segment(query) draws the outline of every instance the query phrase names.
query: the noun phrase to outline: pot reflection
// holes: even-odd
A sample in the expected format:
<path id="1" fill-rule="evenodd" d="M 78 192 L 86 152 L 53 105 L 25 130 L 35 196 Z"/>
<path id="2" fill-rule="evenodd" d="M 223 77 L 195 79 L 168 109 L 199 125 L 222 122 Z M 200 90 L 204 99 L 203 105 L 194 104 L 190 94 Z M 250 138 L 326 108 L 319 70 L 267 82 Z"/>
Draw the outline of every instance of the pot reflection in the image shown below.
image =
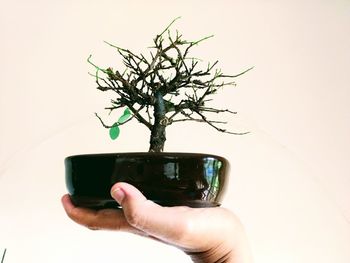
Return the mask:
<path id="1" fill-rule="evenodd" d="M 124 153 L 119 154 L 80 155 L 65 158 L 67 187 L 75 203 L 82 206 L 97 207 L 116 206 L 115 201 L 110 197 L 109 192 L 111 186 L 117 182 L 126 182 L 131 184 L 138 188 L 146 197 L 162 205 L 170 206 L 177 205 L 186 205 L 194 207 L 211 206 L 219 206 L 224 191 L 228 169 L 228 161 L 222 157 L 205 154 L 175 153 Z"/>

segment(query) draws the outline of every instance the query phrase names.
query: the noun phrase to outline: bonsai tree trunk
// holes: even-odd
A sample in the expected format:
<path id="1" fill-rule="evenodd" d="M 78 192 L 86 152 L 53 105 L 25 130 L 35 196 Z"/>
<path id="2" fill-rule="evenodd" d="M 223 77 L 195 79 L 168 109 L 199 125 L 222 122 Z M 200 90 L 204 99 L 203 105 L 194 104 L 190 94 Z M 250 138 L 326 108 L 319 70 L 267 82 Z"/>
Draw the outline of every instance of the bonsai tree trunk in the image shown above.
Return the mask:
<path id="1" fill-rule="evenodd" d="M 150 141 L 150 145 L 149 152 L 163 152 L 164 146 L 164 144 L 166 140 L 166 134 L 165 130 L 167 125 L 168 125 L 168 120 L 166 116 L 166 112 L 164 100 L 160 92 L 161 91 L 156 91 L 155 95 L 154 114 L 154 123 L 152 127 Z"/>

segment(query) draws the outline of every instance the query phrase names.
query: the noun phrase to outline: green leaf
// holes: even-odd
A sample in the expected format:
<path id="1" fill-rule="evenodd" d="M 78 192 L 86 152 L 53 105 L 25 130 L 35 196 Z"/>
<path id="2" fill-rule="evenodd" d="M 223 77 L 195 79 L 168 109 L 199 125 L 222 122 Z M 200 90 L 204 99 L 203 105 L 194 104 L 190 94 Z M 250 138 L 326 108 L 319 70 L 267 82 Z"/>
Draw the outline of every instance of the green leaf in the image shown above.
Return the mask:
<path id="1" fill-rule="evenodd" d="M 123 115 L 118 119 L 118 123 L 121 124 L 127 121 L 132 115 L 131 111 L 130 111 L 127 107 L 124 111 Z"/>
<path id="2" fill-rule="evenodd" d="M 111 139 L 114 140 L 119 136 L 120 132 L 120 130 L 116 122 L 111 129 L 110 127 L 109 134 Z"/>

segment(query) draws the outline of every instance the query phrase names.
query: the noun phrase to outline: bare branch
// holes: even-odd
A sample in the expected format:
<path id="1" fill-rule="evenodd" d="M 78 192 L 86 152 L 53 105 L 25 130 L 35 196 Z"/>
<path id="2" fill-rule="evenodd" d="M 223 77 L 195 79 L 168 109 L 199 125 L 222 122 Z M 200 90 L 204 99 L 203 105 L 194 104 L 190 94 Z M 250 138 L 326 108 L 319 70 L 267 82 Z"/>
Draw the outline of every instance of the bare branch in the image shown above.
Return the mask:
<path id="1" fill-rule="evenodd" d="M 171 124 L 172 123 L 187 121 L 203 122 L 207 122 L 202 119 L 189 118 L 185 118 L 183 119 L 172 120 Z M 207 120 L 211 123 L 226 124 L 227 124 L 227 122 L 219 121 Z"/>
<path id="2" fill-rule="evenodd" d="M 207 123 L 209 125 L 215 129 L 220 132 L 231 134 L 238 135 L 244 135 L 250 133 L 248 132 L 244 132 L 240 133 L 227 131 L 228 130 L 224 129 L 218 127 L 208 120 L 203 114 L 198 111 L 195 112 L 202 118 L 203 122 Z"/>
<path id="3" fill-rule="evenodd" d="M 198 108 L 201 112 L 203 111 L 216 113 L 220 113 L 227 112 L 233 114 L 237 114 L 237 112 L 234 112 L 228 109 L 219 109 L 204 107 L 200 107 Z"/>
<path id="4" fill-rule="evenodd" d="M 147 121 L 147 120 L 143 118 L 141 114 L 138 112 L 143 109 L 143 106 L 141 106 L 139 110 L 136 110 L 131 104 L 127 104 L 128 108 L 131 110 L 134 115 L 134 116 L 140 123 L 144 124 L 147 128 L 152 129 L 152 124 Z"/>
<path id="5" fill-rule="evenodd" d="M 176 18 L 162 31 L 163 32 L 158 35 L 157 34 L 157 38 L 158 36 L 162 36 L 167 30 L 168 32 L 168 30 L 172 25 L 173 24 L 179 19 L 182 17 L 180 16 Z"/>
<path id="6" fill-rule="evenodd" d="M 109 129 L 115 127 L 117 124 L 117 126 L 121 126 L 132 120 L 133 117 L 132 117 L 125 121 L 121 123 L 119 123 L 117 122 L 112 125 L 109 125 L 105 124 L 101 117 L 96 113 L 95 114 L 95 115 L 100 121 L 103 127 Z"/>
<path id="7" fill-rule="evenodd" d="M 107 72 L 103 69 L 102 69 L 93 63 L 91 60 L 92 55 L 90 54 L 87 60 L 87 62 L 93 66 L 99 71 L 99 70 L 105 73 Z"/>
<path id="8" fill-rule="evenodd" d="M 185 41 L 184 43 L 187 43 L 192 45 L 196 45 L 203 41 L 204 41 L 210 38 L 214 37 L 214 35 L 209 35 L 211 36 L 208 36 L 196 41 L 188 42 Z"/>
<path id="9" fill-rule="evenodd" d="M 249 71 L 253 69 L 255 67 L 251 67 L 246 70 L 238 74 L 234 75 L 221 75 L 221 77 L 234 78 L 235 78 L 244 74 Z"/>

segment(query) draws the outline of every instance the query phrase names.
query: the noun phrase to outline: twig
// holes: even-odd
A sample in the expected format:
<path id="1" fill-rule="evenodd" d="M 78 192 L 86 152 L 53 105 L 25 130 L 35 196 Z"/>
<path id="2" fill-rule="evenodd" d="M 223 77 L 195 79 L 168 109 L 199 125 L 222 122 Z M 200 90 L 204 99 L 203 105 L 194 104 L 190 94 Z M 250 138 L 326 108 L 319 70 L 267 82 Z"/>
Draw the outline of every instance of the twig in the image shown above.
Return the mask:
<path id="1" fill-rule="evenodd" d="M 255 67 L 250 67 L 252 68 L 249 68 L 246 70 L 238 74 L 234 75 L 221 75 L 221 77 L 234 78 L 235 78 L 244 74 L 249 71 L 253 69 Z"/>
<path id="2" fill-rule="evenodd" d="M 111 125 L 106 125 L 100 116 L 96 113 L 95 114 L 95 115 L 100 121 L 104 128 L 110 129 L 111 128 L 115 127 L 116 125 L 120 126 L 123 125 L 128 122 L 132 120 L 131 119 L 133 118 L 133 116 L 131 117 L 127 120 L 121 123 L 116 122 L 116 123 L 110 126 Z"/>
<path id="3" fill-rule="evenodd" d="M 87 62 L 96 68 L 97 70 L 101 70 L 102 72 L 106 73 L 106 70 L 102 69 L 96 65 L 92 62 L 91 63 L 91 59 L 92 55 L 90 54 L 87 60 Z"/>
<path id="4" fill-rule="evenodd" d="M 197 111 L 196 112 L 203 120 L 205 122 L 215 129 L 220 132 L 236 135 L 244 135 L 250 133 L 248 132 L 239 133 L 235 132 L 231 132 L 224 129 L 220 128 L 216 126 L 208 120 L 207 119 L 204 115 Z"/>
<path id="5" fill-rule="evenodd" d="M 168 32 L 168 30 L 172 25 L 176 21 L 182 17 L 180 16 L 176 18 L 162 31 L 163 32 L 156 36 L 158 37 L 162 36 L 167 30 Z"/>

